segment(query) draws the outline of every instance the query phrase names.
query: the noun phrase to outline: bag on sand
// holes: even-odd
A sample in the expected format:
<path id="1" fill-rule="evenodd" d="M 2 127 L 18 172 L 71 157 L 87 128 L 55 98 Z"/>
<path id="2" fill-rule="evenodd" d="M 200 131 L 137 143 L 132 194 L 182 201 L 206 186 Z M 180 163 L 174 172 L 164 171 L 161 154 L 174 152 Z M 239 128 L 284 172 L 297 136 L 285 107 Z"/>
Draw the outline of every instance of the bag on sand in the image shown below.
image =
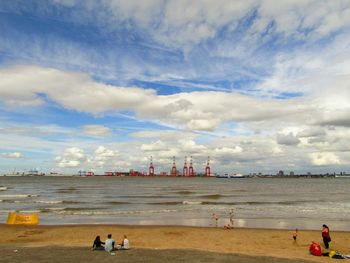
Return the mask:
<path id="1" fill-rule="evenodd" d="M 322 256 L 321 246 L 317 243 L 316 242 L 312 242 L 312 243 L 309 248 L 310 253 L 315 256 Z"/>

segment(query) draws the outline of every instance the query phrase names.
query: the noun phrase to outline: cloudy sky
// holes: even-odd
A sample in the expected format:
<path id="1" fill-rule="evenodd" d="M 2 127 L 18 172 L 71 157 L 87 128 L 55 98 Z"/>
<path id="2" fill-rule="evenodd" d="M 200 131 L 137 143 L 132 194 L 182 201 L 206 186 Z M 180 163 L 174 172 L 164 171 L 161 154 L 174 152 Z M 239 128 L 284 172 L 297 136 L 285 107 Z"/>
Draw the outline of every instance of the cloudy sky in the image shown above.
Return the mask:
<path id="1" fill-rule="evenodd" d="M 350 2 L 346 0 L 247 0 L 243 1 L 223 0 L 128 0 L 47 0 L 0 0 L 0 173 L 33 169 L 70 173 L 91 169 L 97 172 L 134 169 L 146 171 L 149 163 L 149 157 L 153 156 L 156 172 L 169 171 L 174 155 L 181 170 L 186 156 L 192 156 L 196 172 L 203 172 L 207 157 L 210 156 L 213 171 L 219 173 L 248 173 L 252 172 L 275 173 L 279 170 L 299 172 L 349 172 L 350 156 Z"/>

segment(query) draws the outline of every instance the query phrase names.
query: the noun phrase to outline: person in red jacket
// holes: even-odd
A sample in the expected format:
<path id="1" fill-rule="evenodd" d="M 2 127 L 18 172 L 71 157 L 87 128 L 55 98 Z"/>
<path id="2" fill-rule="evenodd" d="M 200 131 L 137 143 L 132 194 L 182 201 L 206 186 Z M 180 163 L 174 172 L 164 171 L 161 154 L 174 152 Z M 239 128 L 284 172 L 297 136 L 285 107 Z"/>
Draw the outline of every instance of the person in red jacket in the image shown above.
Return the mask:
<path id="1" fill-rule="evenodd" d="M 328 226 L 324 224 L 323 227 L 322 232 L 322 236 L 325 247 L 327 250 L 329 247 L 329 242 L 331 242 L 331 239 Z"/>

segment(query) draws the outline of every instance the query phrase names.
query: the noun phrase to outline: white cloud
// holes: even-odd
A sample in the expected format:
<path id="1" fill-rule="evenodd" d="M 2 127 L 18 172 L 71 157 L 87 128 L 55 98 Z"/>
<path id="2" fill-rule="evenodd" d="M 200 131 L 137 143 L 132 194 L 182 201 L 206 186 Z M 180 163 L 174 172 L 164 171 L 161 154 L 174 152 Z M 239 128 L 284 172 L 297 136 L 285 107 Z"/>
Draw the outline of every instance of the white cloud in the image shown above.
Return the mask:
<path id="1" fill-rule="evenodd" d="M 279 133 L 276 137 L 277 137 L 276 139 L 278 144 L 287 145 L 295 145 L 299 144 L 300 140 L 294 135 L 291 133 L 287 134 L 283 134 Z"/>
<path id="2" fill-rule="evenodd" d="M 93 81 L 85 74 L 64 72 L 54 69 L 31 66 L 19 66 L 0 70 L 0 90 L 1 100 L 5 103 L 12 101 L 28 102 L 40 100 L 42 104 L 46 102 L 36 94 L 45 94 L 53 101 L 66 108 L 98 115 L 108 111 L 133 110 L 139 118 L 154 120 L 187 128 L 193 130 L 214 130 L 221 123 L 225 121 L 250 121 L 292 116 L 308 109 L 297 101 L 291 99 L 288 103 L 275 100 L 263 100 L 254 98 L 236 93 L 214 92 L 203 92 L 181 93 L 173 95 L 157 95 L 154 90 L 147 89 L 118 87 L 104 84 Z"/>
<path id="3" fill-rule="evenodd" d="M 337 165 L 341 164 L 341 162 L 339 158 L 335 153 L 329 152 L 320 152 L 318 153 L 314 153 L 310 154 L 310 157 L 313 164 L 318 166 L 329 165 Z"/>
<path id="4" fill-rule="evenodd" d="M 90 160 L 90 164 L 100 167 L 103 167 L 107 162 L 108 164 L 108 166 L 113 166 L 113 158 L 117 156 L 118 156 L 118 151 L 109 149 L 104 146 L 101 145 L 95 150 L 94 155 L 92 160 Z"/>
<path id="5" fill-rule="evenodd" d="M 158 138 L 164 141 L 171 141 L 178 140 L 183 138 L 192 139 L 193 139 L 198 136 L 188 131 L 167 130 L 166 130 L 143 130 L 145 131 L 140 131 L 131 133 L 130 136 L 134 137 L 135 138 Z"/>
<path id="6" fill-rule="evenodd" d="M 84 125 L 82 128 L 82 132 L 87 135 L 92 136 L 103 137 L 111 135 L 112 131 L 111 129 L 105 126 L 101 125 Z"/>
<path id="7" fill-rule="evenodd" d="M 66 149 L 62 156 L 57 156 L 55 159 L 56 162 L 58 167 L 65 168 L 69 167 L 67 168 L 79 167 L 82 162 L 86 160 L 86 156 L 83 150 L 76 147 L 72 147 Z"/>
<path id="8" fill-rule="evenodd" d="M 167 151 L 169 149 L 167 145 L 163 142 L 160 140 L 157 141 L 152 143 L 144 144 L 142 144 L 141 149 L 141 150 L 146 152 L 149 151 Z"/>
<path id="9" fill-rule="evenodd" d="M 297 137 L 301 138 L 306 137 L 312 137 L 325 136 L 326 134 L 324 128 L 318 127 L 309 127 L 297 133 Z"/>
<path id="10" fill-rule="evenodd" d="M 215 149 L 215 154 L 220 156 L 221 155 L 231 155 L 241 153 L 243 151 L 242 147 L 238 146 L 234 146 L 233 148 L 226 147 L 218 148 Z"/>
<path id="11" fill-rule="evenodd" d="M 1 157 L 9 159 L 20 159 L 24 157 L 22 153 L 18 152 L 13 152 L 11 153 L 5 153 L 1 154 Z"/>
<path id="12" fill-rule="evenodd" d="M 276 33 L 295 38 L 303 39 L 307 36 L 318 39 L 340 30 L 348 26 L 350 19 L 350 3 L 346 0 L 306 0 L 300 1 L 286 0 L 282 1 L 268 0 L 261 1 L 257 0 L 236 1 L 218 0 L 214 2 L 209 0 L 175 0 L 165 1 L 161 0 L 139 1 L 105 0 L 98 4 L 91 1 L 55 0 L 54 3 L 59 3 L 69 7 L 79 7 L 79 12 L 73 12 L 68 19 L 81 23 L 91 22 L 91 10 L 96 10 L 95 21 L 105 28 L 113 29 L 126 22 L 133 23 L 152 36 L 156 40 L 168 46 L 173 46 L 185 48 L 210 39 L 217 35 L 221 29 L 225 27 L 233 31 L 242 18 L 247 17 L 256 11 L 256 16 L 250 29 L 250 34 Z"/>

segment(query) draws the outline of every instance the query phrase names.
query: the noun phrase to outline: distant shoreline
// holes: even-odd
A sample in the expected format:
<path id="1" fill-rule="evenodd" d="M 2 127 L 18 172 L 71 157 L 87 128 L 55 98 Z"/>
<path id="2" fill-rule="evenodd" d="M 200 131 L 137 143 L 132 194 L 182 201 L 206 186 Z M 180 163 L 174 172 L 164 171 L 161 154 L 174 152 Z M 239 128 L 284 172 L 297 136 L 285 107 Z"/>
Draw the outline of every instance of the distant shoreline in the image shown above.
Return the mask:
<path id="1" fill-rule="evenodd" d="M 54 175 L 46 174 L 33 175 L 25 174 L 0 174 L 0 177 L 77 177 L 86 178 L 103 177 L 124 178 L 122 177 L 139 178 L 208 178 L 231 179 L 244 179 L 249 178 L 272 179 L 287 179 L 310 178 L 331 178 L 350 179 L 350 174 L 341 175 L 339 174 L 308 174 L 286 175 L 244 175 L 239 177 L 231 176 L 224 176 L 220 175 L 216 176 L 212 176 L 196 175 L 192 177 L 188 176 L 172 176 L 156 175 L 152 176 L 144 175 L 139 175 L 135 176 L 125 175 L 122 176 L 112 175 L 96 174 L 92 176 L 81 175 L 71 174 L 58 174 Z"/>

